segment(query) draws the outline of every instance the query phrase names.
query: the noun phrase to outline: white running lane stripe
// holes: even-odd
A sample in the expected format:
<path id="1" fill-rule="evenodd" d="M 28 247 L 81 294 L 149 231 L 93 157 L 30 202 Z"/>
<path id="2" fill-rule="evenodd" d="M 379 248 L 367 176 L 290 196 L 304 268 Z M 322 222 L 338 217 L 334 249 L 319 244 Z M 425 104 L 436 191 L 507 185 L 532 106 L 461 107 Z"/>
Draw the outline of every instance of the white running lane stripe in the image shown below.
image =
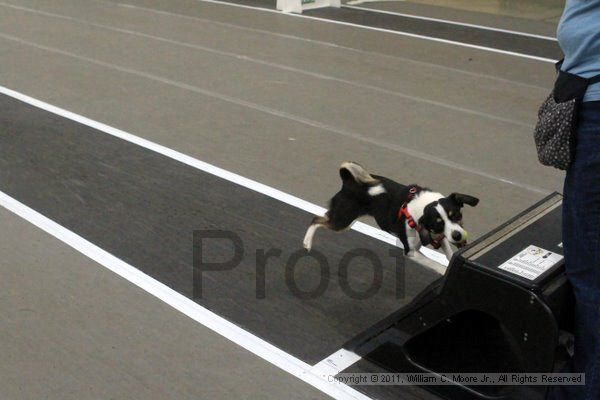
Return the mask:
<path id="1" fill-rule="evenodd" d="M 4 193 L 0 190 L 0 205 L 65 243 L 76 250 L 144 290 L 191 318 L 249 351 L 302 380 L 334 398 L 348 400 L 366 400 L 370 398 L 343 384 L 329 382 L 326 375 L 334 371 L 310 365 L 274 346 L 203 307 L 125 262 Z M 325 209 L 283 192 L 154 143 L 87 118 L 0 86 L 1 93 L 36 107 L 98 130 L 161 154 L 195 168 L 279 200 L 283 202 L 314 214 L 323 214 Z M 361 223 L 356 223 L 353 229 L 375 238 L 395 245 L 397 240 L 386 233 Z M 345 363 L 358 361 L 359 357 L 343 350 L 345 357 Z M 360 229 L 363 224 L 366 229 Z"/>
<path id="2" fill-rule="evenodd" d="M 438 22 L 450 25 L 455 25 L 503 33 L 546 40 L 551 41 L 557 41 L 557 38 L 553 37 L 517 31 L 474 24 L 428 17 L 418 15 L 401 13 L 378 9 L 351 5 L 346 4 L 341 7 L 346 8 L 358 10 L 397 16 L 434 22 Z"/>
<path id="3" fill-rule="evenodd" d="M 197 169 L 273 198 L 315 215 L 324 215 L 327 209 L 287 193 L 189 156 L 177 151 L 91 119 L 52 105 L 0 85 L 0 93 L 11 97 L 33 106 L 82 124 L 165 156 Z M 388 233 L 356 220 L 351 228 L 366 235 L 395 246 L 403 248 L 397 238 Z M 422 252 L 429 258 L 447 267 L 448 263 L 444 255 L 428 248 L 423 248 Z M 302 238 L 298 238 L 300 243 Z"/>
<path id="4" fill-rule="evenodd" d="M 407 32 L 386 29 L 333 20 L 301 14 L 287 13 L 282 13 L 277 10 L 232 3 L 216 0 L 197 0 L 197 1 L 247 9 L 266 12 L 277 13 L 282 15 L 313 20 L 333 24 L 353 27 L 387 33 L 419 39 L 426 40 L 463 47 L 517 57 L 555 64 L 558 60 L 535 56 L 522 53 L 508 51 L 489 47 L 476 45 L 455 41 L 437 38 L 424 35 L 420 35 Z"/>
<path id="5" fill-rule="evenodd" d="M 330 382 L 329 376 L 338 372 L 359 360 L 359 356 L 342 349 L 333 354 L 313 367 L 239 327 L 205 308 L 123 261 L 15 199 L 0 191 L 0 205 L 65 243 L 76 250 L 127 280 L 206 327 L 336 399 L 347 400 L 366 400 L 370 398 L 346 385 L 336 382 Z M 0 93 L 36 107 L 127 141 L 213 175 L 266 195 L 313 214 L 323 214 L 326 209 L 281 191 L 196 159 L 155 143 L 44 102 L 7 88 L 0 86 Z M 387 243 L 401 247 L 399 241 L 390 234 L 357 221 L 352 229 Z M 430 249 L 422 249 L 423 253 L 433 260 L 447 266 L 447 261 L 443 255 Z"/>
<path id="6" fill-rule="evenodd" d="M 265 61 L 244 55 L 219 50 L 204 46 L 173 40 L 159 36 L 152 35 L 140 32 L 92 22 L 67 16 L 9 4 L 0 1 L 0 6 L 10 8 L 21 11 L 45 16 L 50 18 L 61 19 L 84 25 L 116 32 L 140 37 L 191 49 L 220 55 L 225 57 L 229 57 L 242 62 L 247 62 L 287 71 L 326 81 L 331 81 L 358 88 L 377 92 L 396 97 L 431 105 L 438 107 L 494 120 L 531 129 L 535 127 L 529 123 L 522 122 L 467 108 L 455 106 L 445 103 L 424 98 L 410 95 L 376 86 L 348 80 L 293 67 L 286 65 Z"/>
<path id="7" fill-rule="evenodd" d="M 314 20 L 364 29 L 387 33 L 419 39 L 474 49 L 511 56 L 549 63 L 555 64 L 558 60 L 515 52 L 477 45 L 461 42 L 438 38 L 406 32 L 373 27 L 351 23 L 310 16 L 304 16 L 301 14 L 285 14 L 288 15 L 292 15 L 296 17 L 312 19 Z M 201 1 L 209 2 L 209 0 L 198 0 Z"/>
<path id="8" fill-rule="evenodd" d="M 455 68 L 412 59 L 396 55 L 392 55 L 368 51 L 336 44 L 334 43 L 281 33 L 222 22 L 199 17 L 174 13 L 162 10 L 124 3 L 116 3 L 105 0 L 93 0 L 97 2 L 109 5 L 117 5 L 124 8 L 177 18 L 204 22 L 217 26 L 221 26 L 233 29 L 276 37 L 299 41 L 365 55 L 373 57 L 373 56 L 391 59 L 409 63 L 420 66 L 447 71 L 467 76 L 475 77 L 509 84 L 529 87 L 546 92 L 547 87 L 507 79 L 494 76 Z"/>
<path id="9" fill-rule="evenodd" d="M 326 394 L 341 400 L 369 400 L 370 398 L 344 384 L 329 382 L 323 374 L 321 369 L 313 370 L 311 366 L 246 331 L 147 275 L 78 235 L 0 191 L 0 205 L 51 235 L 76 250 L 184 314 L 197 322 L 283 370 L 291 374 Z"/>
<path id="10" fill-rule="evenodd" d="M 370 399 L 368 397 L 343 384 L 329 382 L 322 376 L 326 373 L 336 373 L 357 361 L 359 357 L 342 349 L 314 366 L 309 365 L 229 322 L 105 251 L 0 191 L 0 205 L 33 224 L 156 297 L 203 325 L 327 394 L 339 399 Z M 314 214 L 323 214 L 325 209 L 296 197 L 185 155 L 176 151 L 67 111 L 0 86 L 0 93 L 10 96 L 37 107 L 110 134 L 227 180 L 267 195 Z M 301 17 L 331 23 L 390 33 L 531 59 L 546 62 L 555 62 L 555 60 L 419 35 L 300 15 L 290 14 L 296 17 Z M 352 229 L 390 244 L 401 247 L 396 238 L 380 230 L 356 221 Z M 415 16 L 399 14 L 408 17 L 424 19 L 552 40 L 552 38 L 493 28 Z M 443 255 L 432 250 L 424 248 L 422 252 L 431 259 L 447 266 L 447 261 Z M 205 2 L 272 12 L 277 11 L 266 9 L 234 4 L 211 0 L 198 0 Z"/>
<path id="11" fill-rule="evenodd" d="M 340 349 L 311 368 L 311 372 L 319 376 L 327 377 L 334 376 L 343 371 L 360 360 L 360 356 L 352 352 L 345 349 Z"/>
<path id="12" fill-rule="evenodd" d="M 542 194 L 550 194 L 548 190 L 532 185 L 515 181 L 504 177 L 495 175 L 426 153 L 388 142 L 365 136 L 359 133 L 343 129 L 286 112 L 226 95 L 221 94 L 182 82 L 176 81 L 129 68 L 83 56 L 59 49 L 31 42 L 12 35 L 0 33 L 0 37 L 5 39 L 50 52 L 59 54 L 90 63 L 159 82 L 223 101 L 258 111 L 263 113 L 282 118 L 306 125 L 377 146 L 389 150 L 393 150 L 411 157 L 420 159 L 472 174 L 480 176 Z"/>

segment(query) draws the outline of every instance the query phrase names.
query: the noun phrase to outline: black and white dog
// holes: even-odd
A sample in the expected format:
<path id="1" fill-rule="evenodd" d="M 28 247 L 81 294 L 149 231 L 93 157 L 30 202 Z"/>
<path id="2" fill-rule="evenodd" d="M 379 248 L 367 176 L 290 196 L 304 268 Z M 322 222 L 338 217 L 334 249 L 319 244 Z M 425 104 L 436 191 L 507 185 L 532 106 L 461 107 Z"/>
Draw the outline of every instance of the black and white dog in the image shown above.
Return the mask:
<path id="1" fill-rule="evenodd" d="M 463 228 L 461 208 L 466 204 L 473 207 L 478 204 L 479 199 L 465 194 L 453 193 L 446 197 L 441 194 L 416 185 L 405 186 L 385 177 L 370 174 L 359 164 L 352 162 L 344 162 L 340 167 L 339 172 L 343 183 L 342 188 L 330 201 L 328 210 L 324 217 L 314 217 L 306 233 L 303 243 L 307 250 L 311 250 L 314 234 L 320 226 L 336 231 L 346 230 L 357 218 L 366 215 L 374 217 L 380 228 L 398 237 L 402 243 L 407 257 L 416 257 L 421 246 L 430 245 L 436 248 L 442 248 L 449 261 L 453 253 L 451 244 L 458 248 L 466 245 L 467 233 Z"/>

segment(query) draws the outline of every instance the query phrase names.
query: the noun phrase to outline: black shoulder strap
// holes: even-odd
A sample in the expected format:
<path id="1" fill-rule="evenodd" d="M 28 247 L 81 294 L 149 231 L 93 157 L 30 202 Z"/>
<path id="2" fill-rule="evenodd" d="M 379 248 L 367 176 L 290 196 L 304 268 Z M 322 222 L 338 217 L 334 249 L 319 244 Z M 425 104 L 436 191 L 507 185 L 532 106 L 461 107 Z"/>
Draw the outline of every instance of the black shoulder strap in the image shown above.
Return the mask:
<path id="1" fill-rule="evenodd" d="M 588 84 L 590 85 L 598 83 L 600 83 L 600 74 L 588 79 Z"/>
<path id="2" fill-rule="evenodd" d="M 588 83 L 588 85 L 597 84 L 595 83 L 600 83 L 600 74 L 593 77 L 587 79 Z M 562 59 L 555 63 L 556 73 L 560 72 L 562 64 L 563 64 L 564 60 L 564 58 L 562 58 Z"/>

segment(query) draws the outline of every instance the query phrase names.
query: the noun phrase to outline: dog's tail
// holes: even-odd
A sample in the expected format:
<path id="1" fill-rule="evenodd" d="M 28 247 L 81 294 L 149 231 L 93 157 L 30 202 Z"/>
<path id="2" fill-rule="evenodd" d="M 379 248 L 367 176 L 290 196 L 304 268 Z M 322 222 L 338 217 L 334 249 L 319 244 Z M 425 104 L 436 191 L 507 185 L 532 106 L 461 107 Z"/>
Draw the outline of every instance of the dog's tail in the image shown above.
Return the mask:
<path id="1" fill-rule="evenodd" d="M 371 176 L 362 166 L 354 162 L 347 161 L 342 163 L 340 167 L 339 173 L 341 178 L 344 182 L 351 179 L 359 183 L 370 185 L 378 184 L 380 182 Z"/>
<path id="2" fill-rule="evenodd" d="M 359 190 L 355 183 L 368 186 L 369 188 L 367 192 L 369 196 L 376 196 L 386 192 L 380 181 L 369 174 L 362 166 L 357 163 L 348 161 L 341 164 L 339 172 L 344 185 L 354 186 L 353 191 Z"/>

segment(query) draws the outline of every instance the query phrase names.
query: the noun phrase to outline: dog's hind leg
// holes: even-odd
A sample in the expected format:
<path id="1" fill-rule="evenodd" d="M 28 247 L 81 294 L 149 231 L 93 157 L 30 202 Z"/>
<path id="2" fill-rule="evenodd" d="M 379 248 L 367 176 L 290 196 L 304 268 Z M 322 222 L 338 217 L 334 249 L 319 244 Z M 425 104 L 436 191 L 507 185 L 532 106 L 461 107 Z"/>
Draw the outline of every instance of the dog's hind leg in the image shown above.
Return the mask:
<path id="1" fill-rule="evenodd" d="M 318 216 L 313 219 L 309 227 L 306 232 L 303 242 L 303 246 L 307 251 L 311 250 L 314 236 L 317 229 L 322 227 L 338 232 L 348 229 L 352 223 L 356 218 L 331 218 L 327 215 L 323 217 Z"/>
<path id="2" fill-rule="evenodd" d="M 303 245 L 306 250 L 311 251 L 314 235 L 317 229 L 321 227 L 328 227 L 328 223 L 329 221 L 327 217 L 315 216 L 312 221 L 311 224 L 307 230 L 303 241 Z"/>
<path id="3" fill-rule="evenodd" d="M 331 199 L 329 209 L 324 216 L 318 216 L 314 218 L 306 232 L 303 243 L 305 249 L 310 250 L 312 247 L 313 238 L 315 233 L 318 228 L 323 227 L 338 232 L 347 229 L 359 216 L 366 214 L 364 207 L 358 201 L 351 197 L 340 191 Z"/>

